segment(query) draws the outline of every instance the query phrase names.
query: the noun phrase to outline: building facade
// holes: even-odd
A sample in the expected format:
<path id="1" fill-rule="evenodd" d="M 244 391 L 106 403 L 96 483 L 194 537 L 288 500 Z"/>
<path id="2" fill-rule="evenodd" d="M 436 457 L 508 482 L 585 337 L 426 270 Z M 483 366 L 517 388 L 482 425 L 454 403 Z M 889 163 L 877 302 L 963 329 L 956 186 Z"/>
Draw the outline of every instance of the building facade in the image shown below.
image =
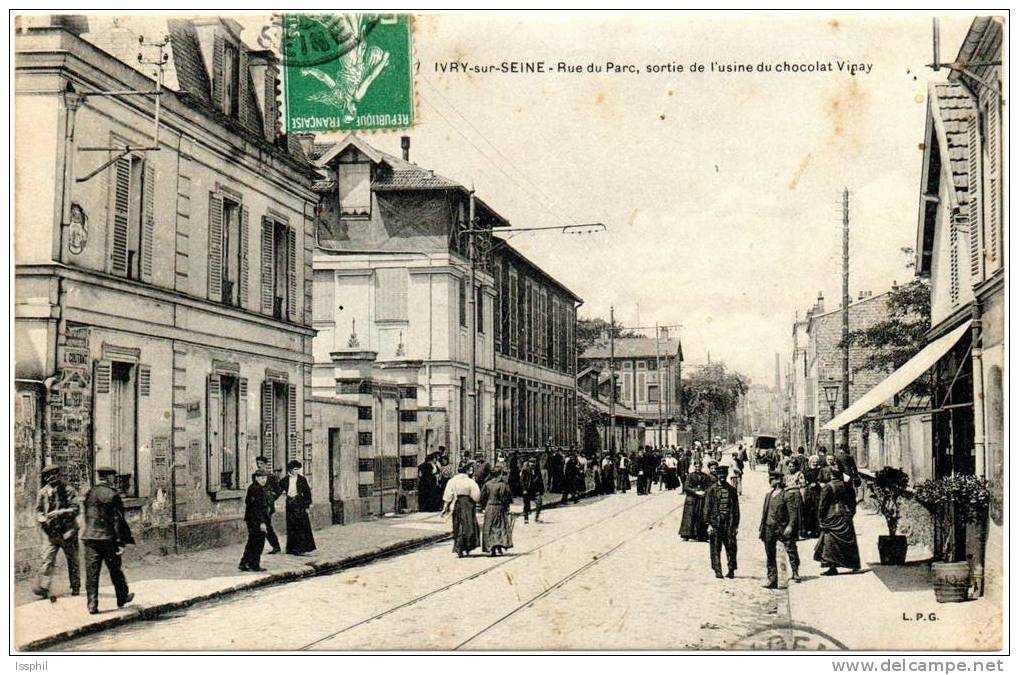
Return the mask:
<path id="1" fill-rule="evenodd" d="M 495 237 L 491 252 L 491 271 L 495 285 L 494 340 L 496 380 L 495 385 L 495 448 L 502 451 L 573 446 L 576 441 L 576 309 L 581 299 L 502 239 Z"/>
<path id="2" fill-rule="evenodd" d="M 144 548 L 166 551 L 209 546 L 243 537 L 243 496 L 257 455 L 267 455 L 277 468 L 298 457 L 318 487 L 306 402 L 311 390 L 311 263 L 316 195 L 311 189 L 313 170 L 298 148 L 279 132 L 276 107 L 277 67 L 270 53 L 252 50 L 241 40 L 239 23 L 216 18 L 159 20 L 118 18 L 32 17 L 15 37 L 15 99 L 17 127 L 15 232 L 16 468 L 17 554 L 20 562 L 32 556 L 38 533 L 30 507 L 44 462 L 63 464 L 68 480 L 86 490 L 98 465 L 114 466 L 136 537 Z M 135 57 L 141 51 L 148 61 L 166 55 L 158 118 L 151 96 L 101 95 L 105 92 L 152 91 L 155 83 Z M 164 46 L 139 45 L 139 35 Z"/>
<path id="3" fill-rule="evenodd" d="M 1006 267 L 1004 241 L 1001 64 L 1003 31 L 1001 18 L 977 17 L 972 23 L 954 62 L 966 66 L 967 72 L 951 71 L 946 82 L 932 84 L 929 90 L 917 233 L 917 273 L 931 280 L 931 343 L 959 330 L 962 334 L 933 367 L 930 449 L 934 475 L 973 474 L 987 479 L 993 497 L 988 522 L 975 527 L 955 527 L 956 548 L 974 559 L 977 591 L 984 591 L 984 581 L 997 592 L 1001 592 L 1004 458 L 1004 280 Z"/>
<path id="4" fill-rule="evenodd" d="M 681 444 L 682 388 L 683 357 L 681 341 L 677 338 L 669 338 L 665 330 L 660 338 L 616 338 L 610 346 L 607 334 L 578 357 L 580 369 L 594 367 L 604 372 L 615 371 L 618 383 L 619 401 L 644 421 L 647 442 L 659 445 Z"/>

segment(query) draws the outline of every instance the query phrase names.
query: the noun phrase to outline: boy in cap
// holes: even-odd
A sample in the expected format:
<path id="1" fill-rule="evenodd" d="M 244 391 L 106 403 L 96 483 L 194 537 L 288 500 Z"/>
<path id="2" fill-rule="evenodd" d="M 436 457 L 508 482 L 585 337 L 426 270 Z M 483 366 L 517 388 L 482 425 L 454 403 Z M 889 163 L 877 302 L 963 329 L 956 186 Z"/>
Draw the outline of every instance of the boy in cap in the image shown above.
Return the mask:
<path id="1" fill-rule="evenodd" d="M 77 495 L 74 489 L 62 481 L 60 474 L 60 466 L 49 464 L 43 470 L 41 476 L 44 485 L 38 490 L 36 506 L 37 520 L 47 539 L 40 568 L 32 590 L 37 595 L 44 598 L 49 597 L 53 570 L 59 551 L 63 550 L 66 558 L 71 594 L 77 596 L 80 592 L 80 578 L 77 516 L 79 512 Z"/>
<path id="2" fill-rule="evenodd" d="M 116 470 L 107 466 L 97 467 L 98 483 L 87 492 L 84 500 L 85 522 L 85 533 L 81 536 L 85 550 L 87 608 L 90 614 L 98 614 L 98 600 L 99 578 L 103 562 L 107 566 L 116 594 L 118 608 L 130 603 L 134 596 L 130 591 L 122 569 L 122 555 L 125 545 L 135 543 L 125 518 L 122 499 L 110 481 L 117 474 Z"/>
<path id="3" fill-rule="evenodd" d="M 736 540 L 740 517 L 737 490 L 727 481 L 728 467 L 720 464 L 714 468 L 718 480 L 707 489 L 705 500 L 705 517 L 709 536 L 710 558 L 712 568 L 717 579 L 723 578 L 720 555 L 724 546 L 726 554 L 728 569 L 727 577 L 732 579 L 737 568 L 737 544 Z"/>
<path id="4" fill-rule="evenodd" d="M 252 474 L 252 481 L 247 490 L 245 504 L 245 521 L 248 533 L 247 543 L 238 568 L 242 571 L 266 571 L 261 567 L 260 559 L 265 543 L 267 532 L 271 529 L 269 503 L 265 496 L 269 474 L 265 469 L 260 468 Z"/>

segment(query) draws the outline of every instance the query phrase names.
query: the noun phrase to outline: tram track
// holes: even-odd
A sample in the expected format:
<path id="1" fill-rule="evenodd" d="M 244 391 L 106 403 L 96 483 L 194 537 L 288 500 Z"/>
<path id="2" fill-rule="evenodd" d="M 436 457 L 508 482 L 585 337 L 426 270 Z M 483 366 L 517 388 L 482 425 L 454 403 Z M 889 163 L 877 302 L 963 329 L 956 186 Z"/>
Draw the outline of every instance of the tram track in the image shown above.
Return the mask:
<path id="1" fill-rule="evenodd" d="M 297 648 L 296 651 L 308 651 L 345 633 L 403 610 L 489 574 L 511 563 L 525 560 L 542 550 L 565 539 L 578 535 L 596 526 L 604 524 L 640 506 L 645 506 L 648 502 L 640 500 L 605 517 L 591 522 L 577 529 L 567 532 L 539 545 L 523 554 L 507 557 L 496 563 L 437 588 L 351 624 Z M 624 545 L 646 531 L 652 529 L 683 505 L 679 504 L 636 534 L 630 537 L 564 577 L 512 611 L 458 645 L 457 649 L 475 639 L 530 604 L 561 587 L 574 578 L 616 551 Z"/>

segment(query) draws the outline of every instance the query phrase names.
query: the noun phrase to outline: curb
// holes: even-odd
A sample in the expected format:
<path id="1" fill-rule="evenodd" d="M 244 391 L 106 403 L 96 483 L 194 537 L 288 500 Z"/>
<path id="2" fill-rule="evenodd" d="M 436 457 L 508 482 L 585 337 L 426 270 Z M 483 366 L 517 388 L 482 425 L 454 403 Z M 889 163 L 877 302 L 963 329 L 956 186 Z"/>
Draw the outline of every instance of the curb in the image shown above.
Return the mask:
<path id="1" fill-rule="evenodd" d="M 327 574 L 410 552 L 421 547 L 451 539 L 451 533 L 442 533 L 415 538 L 345 557 L 331 560 L 311 561 L 305 564 L 305 569 L 289 570 L 254 578 L 250 581 L 182 600 L 132 610 L 128 613 L 104 619 L 29 642 L 15 647 L 19 652 L 39 651 L 53 645 L 83 636 L 142 620 L 151 620 L 169 612 L 243 591 L 287 583 L 306 578 Z"/>

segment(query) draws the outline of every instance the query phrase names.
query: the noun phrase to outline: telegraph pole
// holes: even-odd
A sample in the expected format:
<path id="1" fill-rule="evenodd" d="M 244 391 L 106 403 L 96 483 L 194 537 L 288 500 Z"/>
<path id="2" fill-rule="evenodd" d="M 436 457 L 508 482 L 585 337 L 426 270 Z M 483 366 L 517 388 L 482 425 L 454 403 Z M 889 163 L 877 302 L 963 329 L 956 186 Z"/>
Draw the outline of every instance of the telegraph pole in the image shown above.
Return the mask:
<path id="1" fill-rule="evenodd" d="M 472 452 L 478 452 L 478 421 L 479 395 L 477 389 L 477 340 L 476 273 L 476 253 L 475 238 L 473 234 L 468 237 L 469 273 L 469 287 L 468 291 L 469 313 L 469 356 L 470 360 L 469 377 L 469 405 L 471 418 L 469 428 L 469 445 Z M 469 207 L 468 224 L 469 230 L 473 232 L 475 228 L 475 193 L 472 185 L 469 195 Z"/>
<path id="2" fill-rule="evenodd" d="M 614 356 L 614 306 L 610 306 L 610 321 L 609 330 L 610 352 L 610 434 L 608 448 L 610 454 L 614 451 L 615 441 L 615 390 L 616 386 Z"/>
<path id="3" fill-rule="evenodd" d="M 843 195 L 843 249 L 842 272 L 842 304 L 843 308 L 842 319 L 842 411 L 849 407 L 850 387 L 849 383 L 850 373 L 849 348 L 849 305 L 850 301 L 849 282 L 849 193 L 848 188 L 844 188 Z M 842 442 L 845 451 L 849 453 L 849 424 L 842 427 Z"/>
<path id="4" fill-rule="evenodd" d="M 655 329 L 656 335 L 655 339 L 656 343 L 656 371 L 659 382 L 658 411 L 658 430 L 657 434 L 658 446 L 662 448 L 662 394 L 664 387 L 664 383 L 661 372 L 660 355 L 660 329 L 656 322 Z"/>

